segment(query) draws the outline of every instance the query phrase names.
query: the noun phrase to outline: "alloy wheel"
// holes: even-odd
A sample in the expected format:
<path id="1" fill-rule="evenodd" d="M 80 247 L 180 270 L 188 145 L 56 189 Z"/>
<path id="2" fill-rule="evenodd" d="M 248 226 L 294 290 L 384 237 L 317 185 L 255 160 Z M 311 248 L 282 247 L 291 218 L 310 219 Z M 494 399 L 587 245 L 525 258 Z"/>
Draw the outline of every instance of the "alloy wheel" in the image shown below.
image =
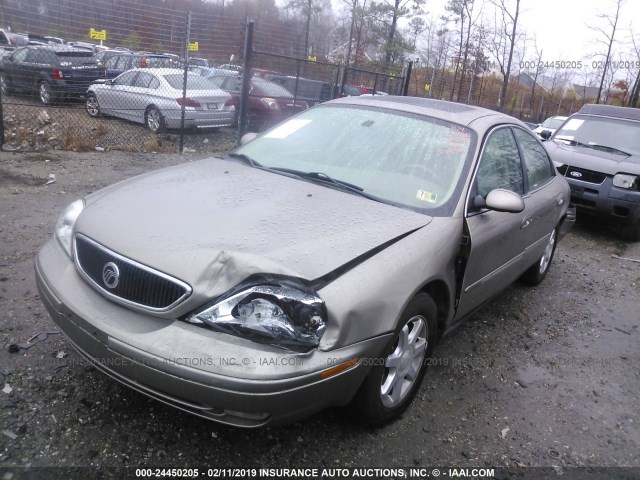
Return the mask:
<path id="1" fill-rule="evenodd" d="M 399 332 L 396 346 L 391 354 L 387 357 L 380 387 L 381 400 L 385 407 L 391 408 L 399 404 L 411 390 L 421 371 L 427 350 L 428 342 L 428 325 L 426 319 L 420 315 L 416 315 L 409 320 Z"/>

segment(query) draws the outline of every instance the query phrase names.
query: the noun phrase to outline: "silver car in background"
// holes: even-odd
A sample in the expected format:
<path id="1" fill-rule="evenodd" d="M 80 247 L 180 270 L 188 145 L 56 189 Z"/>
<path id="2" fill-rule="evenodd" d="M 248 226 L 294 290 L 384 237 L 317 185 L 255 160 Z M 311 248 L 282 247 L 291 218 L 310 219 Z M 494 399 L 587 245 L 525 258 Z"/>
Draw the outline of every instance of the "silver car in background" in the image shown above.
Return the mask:
<path id="1" fill-rule="evenodd" d="M 160 132 L 166 128 L 173 129 L 181 127 L 182 106 L 185 111 L 184 128 L 209 128 L 230 126 L 235 124 L 237 114 L 234 106 L 225 104 L 232 97 L 203 76 L 188 72 L 186 95 L 183 99 L 183 83 L 184 73 L 181 69 L 161 68 L 137 68 L 126 71 L 114 79 L 91 85 L 87 91 L 86 110 L 90 116 L 109 115 L 144 124 L 153 132 Z"/>
<path id="2" fill-rule="evenodd" d="M 569 187 L 534 134 L 518 120 L 496 112 L 460 104 L 408 97 L 371 96 L 337 99 L 304 111 L 253 139 L 226 156 L 186 163 L 131 179 L 71 203 L 61 216 L 54 235 L 39 253 L 36 264 L 38 289 L 50 314 L 78 351 L 104 372 L 132 388 L 175 407 L 211 420 L 242 427 L 256 427 L 293 421 L 327 407 L 353 404 L 355 413 L 368 423 L 377 426 L 401 415 L 419 389 L 428 362 L 440 338 L 518 278 L 534 286 L 546 277 L 558 242 L 575 221 L 575 210 L 569 207 Z"/>

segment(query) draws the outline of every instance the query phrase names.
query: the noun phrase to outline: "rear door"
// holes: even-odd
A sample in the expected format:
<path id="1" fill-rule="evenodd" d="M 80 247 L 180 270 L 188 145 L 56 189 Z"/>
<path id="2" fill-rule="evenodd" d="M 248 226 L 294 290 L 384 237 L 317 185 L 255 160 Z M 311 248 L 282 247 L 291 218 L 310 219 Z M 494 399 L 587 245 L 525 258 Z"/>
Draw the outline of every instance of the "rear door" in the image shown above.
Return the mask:
<path id="1" fill-rule="evenodd" d="M 556 174 L 555 168 L 545 149 L 530 132 L 514 126 L 513 132 L 517 141 L 525 170 L 524 180 L 527 193 L 524 197 L 529 217 L 527 218 L 528 222 L 524 228 L 527 247 L 527 262 L 532 264 L 541 257 L 546 247 L 550 234 L 554 230 L 565 207 L 566 189 Z"/>
<path id="2" fill-rule="evenodd" d="M 466 213 L 467 245 L 462 247 L 469 249 L 456 317 L 459 318 L 472 311 L 516 280 L 523 270 L 525 262 L 526 236 L 523 227 L 529 214 L 528 208 L 519 213 L 500 212 L 473 206 L 473 200 L 477 195 L 485 199 L 489 192 L 497 188 L 507 189 L 524 196 L 525 188 L 522 164 L 516 140 L 510 126 L 502 126 L 493 129 L 486 137 L 478 166 L 471 189 Z"/>

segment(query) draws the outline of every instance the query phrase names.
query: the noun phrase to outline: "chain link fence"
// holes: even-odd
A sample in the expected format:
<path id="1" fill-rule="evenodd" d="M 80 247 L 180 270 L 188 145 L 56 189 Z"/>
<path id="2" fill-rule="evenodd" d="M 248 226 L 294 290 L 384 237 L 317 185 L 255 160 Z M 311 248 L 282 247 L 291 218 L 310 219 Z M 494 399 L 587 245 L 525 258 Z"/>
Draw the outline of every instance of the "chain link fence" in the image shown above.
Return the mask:
<path id="1" fill-rule="evenodd" d="M 178 2 L 140 2 L 117 0 L 84 3 L 78 0 L 54 0 L 39 4 L 37 13 L 8 2 L 3 9 L 3 30 L 16 39 L 0 50 L 1 111 L 0 135 L 5 150 L 33 151 L 51 149 L 82 151 L 114 149 L 128 151 L 160 151 L 205 150 L 222 146 L 230 148 L 245 130 L 259 132 L 304 109 L 342 95 L 384 93 L 401 94 L 404 78 L 372 69 L 344 69 L 342 65 L 305 56 L 298 25 L 281 26 L 262 21 L 256 22 L 255 35 L 247 46 L 248 12 L 209 6 L 198 11 L 181 11 Z M 240 112 L 246 112 L 244 123 L 239 122 Z M 243 67 L 249 79 L 243 83 Z"/>

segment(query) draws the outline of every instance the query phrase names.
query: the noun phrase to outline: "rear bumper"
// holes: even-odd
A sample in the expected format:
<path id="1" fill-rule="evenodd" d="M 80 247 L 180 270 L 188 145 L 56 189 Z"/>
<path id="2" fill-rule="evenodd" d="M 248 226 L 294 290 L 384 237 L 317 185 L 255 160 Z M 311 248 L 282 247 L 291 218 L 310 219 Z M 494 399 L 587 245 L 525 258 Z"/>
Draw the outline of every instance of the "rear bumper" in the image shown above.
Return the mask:
<path id="1" fill-rule="evenodd" d="M 107 300 L 80 278 L 74 265 L 53 238 L 41 249 L 36 261 L 36 279 L 41 298 L 54 321 L 78 351 L 100 370 L 129 387 L 172 406 L 210 420 L 240 427 L 257 427 L 291 422 L 328 407 L 346 405 L 352 398 L 368 371 L 368 367 L 359 363 L 333 376 L 322 378 L 320 373 L 347 360 L 377 356 L 389 340 L 388 336 L 381 336 L 329 352 L 316 350 L 303 354 L 294 354 L 203 329 L 177 320 L 160 319 L 132 311 Z"/>
<path id="2" fill-rule="evenodd" d="M 186 110 L 184 124 L 185 128 L 209 128 L 226 127 L 235 125 L 236 121 L 237 112 L 233 110 L 227 110 L 210 112 L 206 111 Z M 164 118 L 166 127 L 170 129 L 177 129 L 181 127 L 181 111 L 177 109 L 174 111 L 165 112 Z"/>

